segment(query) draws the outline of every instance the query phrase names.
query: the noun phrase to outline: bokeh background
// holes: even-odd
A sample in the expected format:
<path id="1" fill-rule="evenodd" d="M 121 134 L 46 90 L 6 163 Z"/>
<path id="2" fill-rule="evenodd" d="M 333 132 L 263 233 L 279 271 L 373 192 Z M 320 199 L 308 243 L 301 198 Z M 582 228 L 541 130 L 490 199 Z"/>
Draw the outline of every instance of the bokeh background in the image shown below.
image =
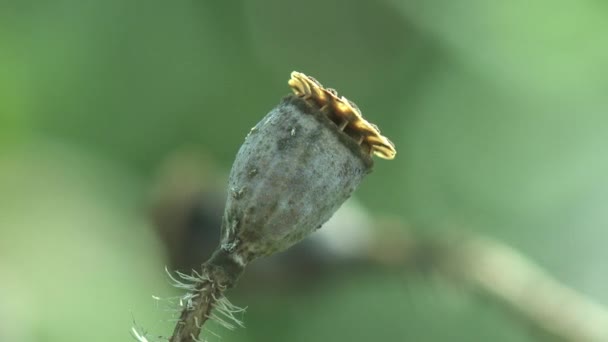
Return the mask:
<path id="1" fill-rule="evenodd" d="M 521 251 L 562 282 L 608 306 L 608 232 L 608 3 L 599 0 L 427 1 L 418 0 L 334 1 L 118 1 L 5 1 L 0 2 L 0 341 L 129 341 L 133 322 L 154 336 L 171 334 L 170 314 L 152 296 L 176 296 L 163 271 L 170 255 L 150 213 L 167 187 L 184 190 L 203 184 L 221 192 L 234 155 L 248 130 L 289 92 L 286 82 L 292 69 L 310 74 L 349 97 L 397 145 L 398 157 L 392 162 L 377 160 L 375 170 L 354 195 L 362 209 L 373 216 L 439 235 L 461 230 L 496 238 Z M 536 341 L 538 337 L 496 305 L 422 276 L 406 276 L 396 271 L 342 270 L 338 267 L 321 278 L 308 279 L 301 286 L 276 288 L 275 281 L 262 282 L 256 289 L 232 291 L 235 304 L 248 307 L 245 329 L 229 331 L 215 325 L 210 328 L 228 341 Z M 186 160 L 186 171 L 175 171 L 175 160 Z"/>

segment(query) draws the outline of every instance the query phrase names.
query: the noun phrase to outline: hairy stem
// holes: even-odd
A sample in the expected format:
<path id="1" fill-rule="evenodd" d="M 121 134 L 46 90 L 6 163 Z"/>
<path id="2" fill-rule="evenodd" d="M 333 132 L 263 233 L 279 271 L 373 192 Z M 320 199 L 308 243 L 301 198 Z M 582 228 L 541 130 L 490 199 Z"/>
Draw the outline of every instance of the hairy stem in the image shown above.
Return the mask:
<path id="1" fill-rule="evenodd" d="M 175 279 L 175 286 L 190 291 L 184 298 L 183 309 L 169 342 L 198 342 L 203 325 L 211 318 L 220 324 L 230 329 L 234 328 L 234 324 L 242 325 L 238 319 L 234 317 L 234 313 L 245 311 L 232 305 L 224 296 L 224 292 L 229 288 L 235 285 L 236 281 L 242 272 L 244 267 L 235 264 L 230 255 L 220 249 L 202 266 L 202 273 L 193 272 L 192 276 L 179 273 L 180 278 L 190 283 L 184 283 Z M 212 313 L 212 309 L 217 309 L 219 315 Z"/>
<path id="2" fill-rule="evenodd" d="M 196 294 L 191 303 L 188 303 L 182 312 L 179 320 L 176 325 L 172 336 L 169 342 L 193 342 L 198 340 L 202 327 L 208 319 L 216 301 L 222 294 L 222 290 L 214 285 L 212 281 L 207 281 L 197 286 L 195 293 Z"/>

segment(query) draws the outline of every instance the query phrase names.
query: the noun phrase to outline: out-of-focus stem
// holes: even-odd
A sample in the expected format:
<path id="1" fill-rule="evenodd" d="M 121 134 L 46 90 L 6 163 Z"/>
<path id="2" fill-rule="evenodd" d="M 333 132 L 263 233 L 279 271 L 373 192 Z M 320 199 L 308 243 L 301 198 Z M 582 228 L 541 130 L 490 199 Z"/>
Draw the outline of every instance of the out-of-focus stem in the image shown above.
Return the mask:
<path id="1" fill-rule="evenodd" d="M 538 330 L 555 339 L 574 342 L 608 342 L 608 310 L 581 293 L 559 282 L 519 252 L 512 248 L 492 239 L 471 236 L 454 239 L 421 237 L 411 233 L 400 237 L 393 236 L 389 239 L 383 238 L 372 248 L 372 256 L 382 263 L 394 266 L 406 267 L 410 271 L 434 272 L 439 274 L 477 295 L 494 300 L 518 318 L 530 324 Z"/>
<path id="2" fill-rule="evenodd" d="M 482 293 L 496 299 L 549 334 L 567 341 L 588 342 L 608 341 L 608 310 L 586 296 L 559 282 L 515 250 L 499 242 L 484 238 L 474 238 L 459 248 L 458 269 L 464 279 Z"/>

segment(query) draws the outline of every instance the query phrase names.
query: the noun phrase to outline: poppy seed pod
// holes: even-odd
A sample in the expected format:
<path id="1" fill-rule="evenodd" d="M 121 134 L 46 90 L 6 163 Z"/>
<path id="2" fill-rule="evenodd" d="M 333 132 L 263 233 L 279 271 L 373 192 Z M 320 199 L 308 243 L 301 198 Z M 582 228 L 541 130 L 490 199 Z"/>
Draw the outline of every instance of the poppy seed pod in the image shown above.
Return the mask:
<path id="1" fill-rule="evenodd" d="M 229 176 L 229 192 L 222 224 L 222 231 L 220 247 L 212 259 L 212 264 L 225 264 L 229 260 L 232 267 L 241 268 L 254 259 L 287 249 L 321 227 L 352 193 L 362 180 L 373 168 L 372 153 L 391 160 L 395 154 L 394 145 L 382 135 L 376 126 L 365 121 L 355 104 L 343 97 L 338 97 L 336 90 L 323 88 L 317 80 L 295 71 L 289 83 L 295 94 L 288 96 L 254 127 L 250 131 L 236 157 Z"/>

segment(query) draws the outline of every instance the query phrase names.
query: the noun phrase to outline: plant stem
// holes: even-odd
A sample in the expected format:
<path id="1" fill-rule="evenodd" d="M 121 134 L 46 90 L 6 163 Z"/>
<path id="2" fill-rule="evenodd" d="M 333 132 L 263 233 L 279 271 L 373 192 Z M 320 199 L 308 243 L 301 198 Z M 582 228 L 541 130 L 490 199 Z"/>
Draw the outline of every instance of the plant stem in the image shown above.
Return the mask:
<path id="1" fill-rule="evenodd" d="M 198 285 L 196 289 L 196 295 L 182 312 L 171 337 L 170 342 L 192 342 L 197 340 L 201 332 L 202 327 L 208 319 L 216 299 L 222 295 L 222 290 L 218 287 L 214 286 L 212 281 L 207 281 Z"/>
<path id="2" fill-rule="evenodd" d="M 172 336 L 169 342 L 193 342 L 198 340 L 202 327 L 208 319 L 215 303 L 217 298 L 221 297 L 223 291 L 209 280 L 201 283 L 197 287 L 195 291 L 196 296 L 192 300 L 183 310 L 179 320 L 176 325 Z"/>
<path id="3" fill-rule="evenodd" d="M 237 280 L 244 268 L 234 262 L 230 256 L 223 249 L 218 249 L 202 267 L 202 273 L 193 272 L 192 276 L 177 273 L 182 279 L 192 284 L 186 284 L 174 279 L 176 286 L 188 290 L 189 294 L 184 297 L 184 307 L 169 342 L 197 342 L 204 324 L 211 318 L 228 328 L 234 328 L 232 324 L 212 314 L 212 309 L 217 308 L 218 312 L 237 325 L 241 325 L 240 321 L 234 317 L 232 313 L 245 311 L 233 306 L 224 296 L 224 292 L 235 285 Z"/>

